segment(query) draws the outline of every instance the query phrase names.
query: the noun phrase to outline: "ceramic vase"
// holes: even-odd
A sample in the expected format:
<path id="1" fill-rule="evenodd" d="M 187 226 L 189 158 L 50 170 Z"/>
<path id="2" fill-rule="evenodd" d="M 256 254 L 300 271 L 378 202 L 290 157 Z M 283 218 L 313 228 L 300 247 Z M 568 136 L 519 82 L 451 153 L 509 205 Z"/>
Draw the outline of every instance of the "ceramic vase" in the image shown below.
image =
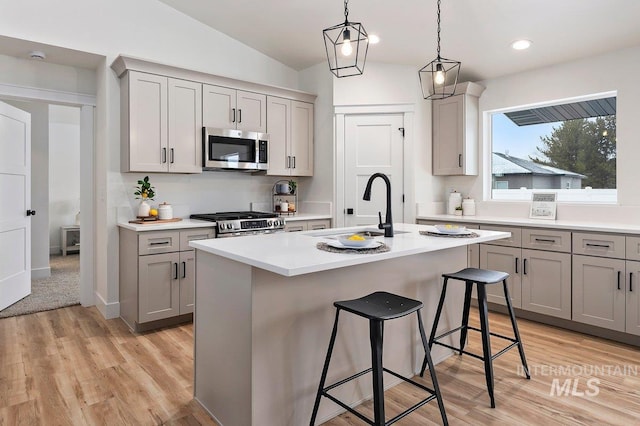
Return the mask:
<path id="1" fill-rule="evenodd" d="M 138 210 L 138 217 L 148 217 L 150 212 L 150 206 L 148 202 L 144 199 L 142 199 L 139 205 Z"/>

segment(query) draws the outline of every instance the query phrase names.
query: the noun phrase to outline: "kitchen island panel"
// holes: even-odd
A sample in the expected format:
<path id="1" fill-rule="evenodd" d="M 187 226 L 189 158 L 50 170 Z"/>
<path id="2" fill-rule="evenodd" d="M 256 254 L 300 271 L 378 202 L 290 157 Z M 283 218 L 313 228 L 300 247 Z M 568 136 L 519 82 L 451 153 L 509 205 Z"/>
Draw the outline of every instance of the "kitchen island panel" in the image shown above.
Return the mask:
<path id="1" fill-rule="evenodd" d="M 308 425 L 335 315 L 334 301 L 361 297 L 372 292 L 382 290 L 423 301 L 425 306 L 421 313 L 428 333 L 437 305 L 441 284 L 441 274 L 466 267 L 466 246 L 289 277 L 199 250 L 196 295 L 195 338 L 196 344 L 195 397 L 221 424 L 246 425 L 270 424 L 285 425 Z M 339 330 L 327 381 L 333 382 L 370 366 L 368 320 L 343 312 L 340 316 Z M 384 362 L 386 367 L 408 376 L 416 374 L 423 360 L 423 351 L 415 315 L 386 322 Z M 371 380 L 368 374 L 335 390 L 333 394 L 348 403 L 356 404 L 371 398 Z M 451 286 L 441 321 L 443 330 L 460 321 L 464 286 Z M 323 398 L 318 417 L 320 422 L 330 419 L 343 411 L 336 405 Z M 450 355 L 451 351 L 442 347 L 433 347 L 434 362 L 438 362 Z M 387 388 L 399 383 L 399 379 L 387 375 L 384 382 Z"/>

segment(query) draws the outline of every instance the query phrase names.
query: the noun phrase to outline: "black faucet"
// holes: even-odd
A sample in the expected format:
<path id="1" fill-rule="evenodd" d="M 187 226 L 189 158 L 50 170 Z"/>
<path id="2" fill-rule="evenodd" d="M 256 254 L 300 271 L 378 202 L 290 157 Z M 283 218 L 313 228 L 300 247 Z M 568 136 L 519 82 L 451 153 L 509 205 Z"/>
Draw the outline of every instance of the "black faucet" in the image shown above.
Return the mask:
<path id="1" fill-rule="evenodd" d="M 370 201 L 371 197 L 371 190 L 372 182 L 378 177 L 382 178 L 385 182 L 386 186 L 386 206 L 385 223 L 382 222 L 381 212 L 378 213 L 379 217 L 378 229 L 384 229 L 384 237 L 393 237 L 394 233 L 393 230 L 393 226 L 391 210 L 391 184 L 389 178 L 384 174 L 380 173 L 376 173 L 371 175 L 367 183 L 363 197 L 363 200 Z"/>

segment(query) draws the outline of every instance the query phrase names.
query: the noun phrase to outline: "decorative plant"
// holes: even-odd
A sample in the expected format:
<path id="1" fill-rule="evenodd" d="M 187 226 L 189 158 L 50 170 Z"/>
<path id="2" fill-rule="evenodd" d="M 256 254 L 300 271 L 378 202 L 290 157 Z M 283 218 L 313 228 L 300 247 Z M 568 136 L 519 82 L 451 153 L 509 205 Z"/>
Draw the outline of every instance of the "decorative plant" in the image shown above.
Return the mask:
<path id="1" fill-rule="evenodd" d="M 290 180 L 288 182 L 290 189 L 290 194 L 295 194 L 296 192 L 297 185 L 296 181 Z"/>
<path id="2" fill-rule="evenodd" d="M 461 210 L 459 211 L 463 210 L 462 206 L 458 206 L 454 209 L 457 210 Z"/>
<path id="3" fill-rule="evenodd" d="M 144 199 L 153 200 L 155 195 L 154 187 L 150 184 L 148 176 L 145 176 L 143 180 L 137 180 L 138 186 L 133 194 L 137 196 L 136 199 L 140 199 L 140 198 Z"/>

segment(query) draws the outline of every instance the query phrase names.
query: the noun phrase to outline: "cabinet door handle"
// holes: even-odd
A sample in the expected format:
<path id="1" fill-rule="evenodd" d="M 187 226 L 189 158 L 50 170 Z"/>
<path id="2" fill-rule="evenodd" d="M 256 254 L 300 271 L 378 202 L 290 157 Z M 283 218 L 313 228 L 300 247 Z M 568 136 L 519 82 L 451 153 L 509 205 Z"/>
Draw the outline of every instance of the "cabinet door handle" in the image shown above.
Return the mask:
<path id="1" fill-rule="evenodd" d="M 186 263 L 184 260 L 182 263 L 183 272 L 182 274 L 182 278 L 186 278 Z"/>
<path id="2" fill-rule="evenodd" d="M 170 163 L 174 164 L 174 148 L 171 148 L 170 151 Z"/>
<path id="3" fill-rule="evenodd" d="M 459 163 L 459 167 L 462 167 L 462 154 L 459 154 L 458 163 Z"/>
<path id="4" fill-rule="evenodd" d="M 291 168 L 291 156 L 287 156 L 287 164 L 286 168 Z"/>
<path id="5" fill-rule="evenodd" d="M 518 271 L 519 257 L 518 259 L 516 256 L 515 261 L 515 272 L 517 275 Z"/>
<path id="6" fill-rule="evenodd" d="M 178 262 L 174 263 L 174 279 L 178 280 L 178 263 L 176 263 Z"/>
<path id="7" fill-rule="evenodd" d="M 230 122 L 235 123 L 236 119 L 236 109 L 234 108 L 232 108 L 232 121 Z"/>
<path id="8" fill-rule="evenodd" d="M 241 123 L 242 121 L 242 113 L 241 109 L 238 109 L 239 118 L 238 123 Z"/>
<path id="9" fill-rule="evenodd" d="M 296 157 L 294 156 L 292 157 L 293 161 L 293 166 L 291 167 L 295 169 L 296 167 Z"/>
<path id="10" fill-rule="evenodd" d="M 632 292 L 633 290 L 633 274 L 631 271 L 629 274 L 630 278 L 629 285 L 629 291 Z"/>
<path id="11" fill-rule="evenodd" d="M 617 274 L 617 289 L 620 290 L 621 288 L 621 283 L 620 285 L 621 277 L 621 271 L 618 271 Z"/>
<path id="12" fill-rule="evenodd" d="M 527 258 L 523 259 L 523 274 L 526 275 L 527 275 L 527 268 L 526 270 L 527 263 L 527 259 L 525 259 Z"/>
<path id="13" fill-rule="evenodd" d="M 162 148 L 162 163 L 166 163 L 166 148 Z"/>

